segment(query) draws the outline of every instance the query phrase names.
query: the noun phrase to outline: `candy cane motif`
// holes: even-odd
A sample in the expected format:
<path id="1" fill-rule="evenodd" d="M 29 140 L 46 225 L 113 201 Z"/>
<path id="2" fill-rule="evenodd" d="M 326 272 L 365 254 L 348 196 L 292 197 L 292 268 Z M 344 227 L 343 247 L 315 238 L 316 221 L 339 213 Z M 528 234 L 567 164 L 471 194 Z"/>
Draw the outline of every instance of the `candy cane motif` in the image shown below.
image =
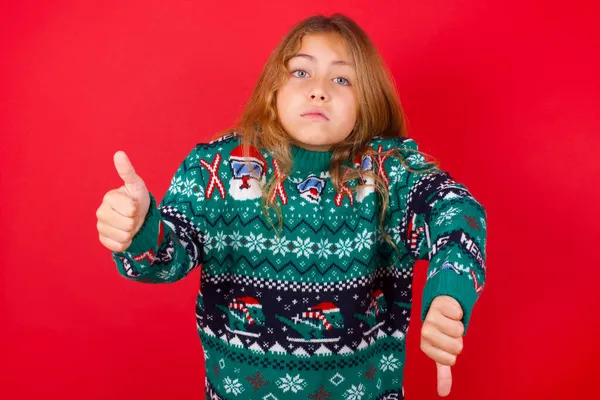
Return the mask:
<path id="1" fill-rule="evenodd" d="M 412 228 L 414 227 L 414 222 L 416 218 L 416 214 L 413 214 L 413 217 L 410 222 L 409 225 L 407 232 L 409 236 L 410 240 L 410 247 L 412 251 L 416 251 L 417 249 L 417 239 L 420 233 L 425 232 L 427 235 L 428 233 L 426 229 L 427 228 L 427 224 L 416 229 Z"/>
<path id="2" fill-rule="evenodd" d="M 147 259 L 151 264 L 152 263 L 154 262 L 156 258 L 156 254 L 153 250 L 149 250 L 139 255 L 133 257 L 134 260 L 139 262 L 139 261 Z M 157 245 L 158 246 L 160 245 L 164 237 L 164 227 L 162 221 L 159 221 L 159 227 Z"/>
<path id="3" fill-rule="evenodd" d="M 387 155 L 384 156 L 380 153 L 382 153 L 383 146 L 379 145 L 378 148 L 377 162 L 378 164 L 378 175 L 381 176 L 384 181 L 386 185 L 386 187 L 389 186 L 389 180 L 386 173 L 384 166 L 384 163 L 388 157 Z"/>
<path id="4" fill-rule="evenodd" d="M 225 199 L 225 190 L 224 186 L 222 182 L 218 176 L 218 170 L 220 165 L 221 159 L 221 155 L 217 154 L 211 164 L 202 159 L 200 161 L 201 165 L 205 167 L 210 173 L 210 180 L 206 192 L 206 198 L 211 199 L 215 186 L 218 188 L 221 198 Z"/>
<path id="5" fill-rule="evenodd" d="M 229 304 L 229 308 L 232 309 L 236 310 L 240 310 L 245 313 L 245 316 L 248 321 L 250 325 L 254 324 L 254 320 L 250 314 L 248 309 L 244 304 L 238 303 L 234 301 Z"/>
<path id="6" fill-rule="evenodd" d="M 352 193 L 350 189 L 344 182 L 345 179 L 349 171 L 349 168 L 346 168 L 342 177 L 341 181 L 341 185 L 340 189 L 336 195 L 334 200 L 337 207 L 338 206 L 339 207 L 342 203 L 345 196 L 349 198 L 350 205 L 353 205 L 353 198 Z"/>
<path id="7" fill-rule="evenodd" d="M 379 304 L 378 306 L 377 299 L 380 298 L 382 295 L 383 297 L 383 292 L 380 291 L 382 290 L 379 290 L 374 293 L 373 294 L 371 302 L 369 306 L 369 310 L 372 307 L 376 308 L 375 309 L 375 315 L 379 315 L 380 313 Z"/>
<path id="8" fill-rule="evenodd" d="M 156 258 L 154 251 L 150 250 L 147 251 L 132 258 L 137 262 L 144 260 L 148 260 L 151 263 L 153 263 Z"/>
<path id="9" fill-rule="evenodd" d="M 476 293 L 479 294 L 483 289 L 483 285 L 479 285 L 478 282 L 476 275 L 472 269 L 470 272 L 472 276 L 474 281 L 474 285 Z"/>
<path id="10" fill-rule="evenodd" d="M 411 233 L 411 237 L 410 244 L 411 250 L 416 250 L 417 246 L 417 240 L 419 233 L 423 232 L 425 231 L 425 227 L 419 227 Z"/>
<path id="11" fill-rule="evenodd" d="M 321 320 L 325 328 L 329 331 L 333 328 L 332 326 L 326 318 L 326 316 L 321 312 L 308 311 L 302 313 L 302 317 L 307 318 L 315 318 Z"/>
<path id="12" fill-rule="evenodd" d="M 271 203 L 275 202 L 276 195 L 279 194 L 281 201 L 284 205 L 288 203 L 288 199 L 283 183 L 283 175 L 279 164 L 277 160 L 273 159 L 272 162 L 276 176 L 278 182 L 274 191 L 271 197 Z"/>

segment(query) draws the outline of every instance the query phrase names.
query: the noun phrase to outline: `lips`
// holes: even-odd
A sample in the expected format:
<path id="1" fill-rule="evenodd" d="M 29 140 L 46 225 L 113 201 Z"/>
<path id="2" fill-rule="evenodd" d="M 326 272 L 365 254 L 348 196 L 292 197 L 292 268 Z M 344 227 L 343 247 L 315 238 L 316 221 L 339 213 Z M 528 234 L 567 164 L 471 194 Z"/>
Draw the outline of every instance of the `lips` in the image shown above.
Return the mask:
<path id="1" fill-rule="evenodd" d="M 317 109 L 310 109 L 300 115 L 303 117 L 314 119 L 329 120 L 329 118 L 325 112 L 321 110 Z"/>

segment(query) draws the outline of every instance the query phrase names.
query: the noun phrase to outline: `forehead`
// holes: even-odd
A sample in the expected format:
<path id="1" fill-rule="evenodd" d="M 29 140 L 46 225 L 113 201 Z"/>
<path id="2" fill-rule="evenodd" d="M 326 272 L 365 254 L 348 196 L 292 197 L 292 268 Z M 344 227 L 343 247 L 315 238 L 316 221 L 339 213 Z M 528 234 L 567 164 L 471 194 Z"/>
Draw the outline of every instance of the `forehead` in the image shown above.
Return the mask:
<path id="1" fill-rule="evenodd" d="M 300 48 L 297 53 L 308 54 L 318 59 L 337 61 L 345 61 L 350 63 L 349 53 L 346 45 L 342 38 L 335 34 L 331 33 L 316 33 L 314 34 L 308 34 L 302 37 Z"/>

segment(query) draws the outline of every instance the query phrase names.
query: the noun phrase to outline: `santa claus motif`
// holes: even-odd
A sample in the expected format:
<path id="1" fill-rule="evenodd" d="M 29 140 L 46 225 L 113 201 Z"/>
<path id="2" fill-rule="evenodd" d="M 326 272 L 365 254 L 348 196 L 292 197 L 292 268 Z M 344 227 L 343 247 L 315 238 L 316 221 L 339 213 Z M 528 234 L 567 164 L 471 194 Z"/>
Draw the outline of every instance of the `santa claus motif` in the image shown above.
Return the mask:
<path id="1" fill-rule="evenodd" d="M 366 175 L 363 179 L 359 178 L 359 185 L 370 185 L 368 186 L 363 186 L 358 188 L 356 192 L 356 201 L 362 202 L 366 196 L 375 191 L 375 187 L 373 186 L 375 182 L 374 178 Z M 354 162 L 355 168 L 360 169 L 366 171 L 374 172 L 374 166 L 373 157 L 369 155 L 365 155 L 361 158 L 360 156 L 355 157 Z"/>
<path id="2" fill-rule="evenodd" d="M 230 188 L 229 193 L 235 200 L 253 200 L 261 197 L 262 193 L 262 188 L 266 181 L 266 170 L 267 165 L 266 161 L 260 152 L 253 146 L 249 146 L 249 156 L 244 158 L 243 150 L 243 146 L 239 145 L 231 151 L 229 164 L 232 172 L 232 177 L 230 181 Z"/>
<path id="3" fill-rule="evenodd" d="M 313 174 L 311 174 L 304 180 L 297 185 L 297 188 L 301 197 L 311 203 L 320 203 L 321 195 L 325 186 L 325 180 L 318 177 Z"/>

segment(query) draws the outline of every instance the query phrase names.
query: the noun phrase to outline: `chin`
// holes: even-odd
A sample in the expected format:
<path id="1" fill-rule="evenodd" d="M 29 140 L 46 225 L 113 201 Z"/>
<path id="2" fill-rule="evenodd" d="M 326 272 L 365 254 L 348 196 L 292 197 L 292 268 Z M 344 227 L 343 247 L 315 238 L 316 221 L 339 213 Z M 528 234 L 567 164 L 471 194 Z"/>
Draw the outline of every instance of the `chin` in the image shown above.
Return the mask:
<path id="1" fill-rule="evenodd" d="M 294 135 L 293 139 L 300 143 L 313 146 L 332 146 L 331 140 L 325 140 L 329 135 L 324 132 L 318 132 L 316 133 L 306 134 L 295 136 Z"/>

